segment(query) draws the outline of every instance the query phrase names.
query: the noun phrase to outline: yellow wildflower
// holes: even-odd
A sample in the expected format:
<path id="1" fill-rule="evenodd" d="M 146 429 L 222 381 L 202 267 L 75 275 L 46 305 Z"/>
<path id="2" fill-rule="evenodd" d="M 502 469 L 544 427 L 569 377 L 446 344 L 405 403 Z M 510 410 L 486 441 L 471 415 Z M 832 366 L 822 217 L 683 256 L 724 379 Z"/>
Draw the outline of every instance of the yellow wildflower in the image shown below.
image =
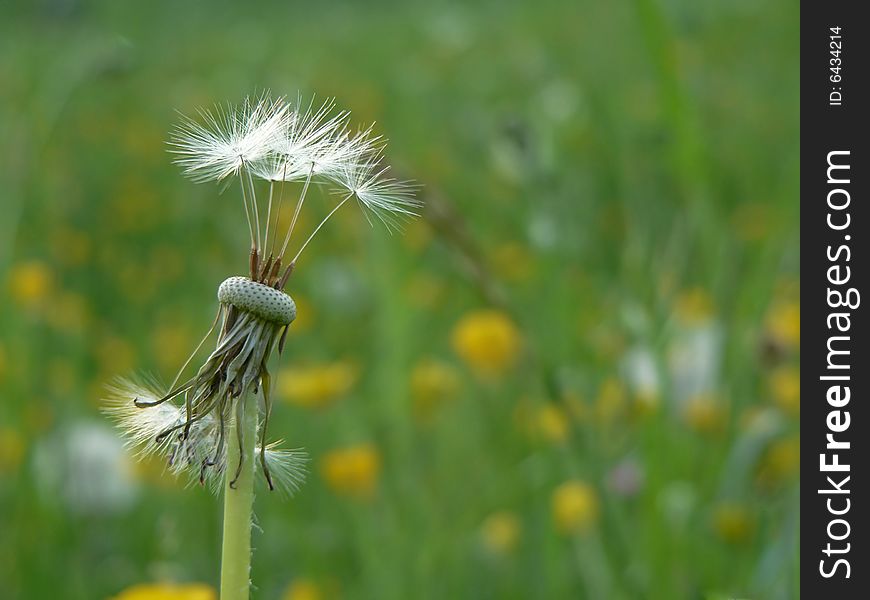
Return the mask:
<path id="1" fill-rule="evenodd" d="M 786 413 L 797 416 L 800 412 L 800 370 L 795 367 L 788 366 L 775 369 L 771 375 L 769 384 L 772 398 L 775 404 Z"/>
<path id="2" fill-rule="evenodd" d="M 552 511 L 555 524 L 558 530 L 564 534 L 579 533 L 587 530 L 597 521 L 599 514 L 599 501 L 597 493 L 591 485 L 579 480 L 570 480 L 556 488 L 552 496 Z"/>
<path id="3" fill-rule="evenodd" d="M 410 378 L 410 385 L 415 415 L 421 420 L 426 421 L 432 418 L 439 407 L 454 397 L 459 388 L 460 378 L 455 368 L 446 363 L 432 359 L 424 359 L 413 368 Z"/>
<path id="4" fill-rule="evenodd" d="M 685 407 L 683 416 L 686 422 L 691 428 L 700 433 L 717 433 L 722 431 L 725 427 L 727 416 L 727 412 L 722 404 L 722 402 L 715 397 L 708 394 L 700 394 L 691 398 L 688 402 Z"/>
<path id="5" fill-rule="evenodd" d="M 351 363 L 341 361 L 332 363 L 299 367 L 289 367 L 282 370 L 278 375 L 279 393 L 284 399 L 293 404 L 307 408 L 321 408 L 327 406 L 339 397 L 346 394 L 353 386 L 357 377 L 357 370 Z"/>
<path id="6" fill-rule="evenodd" d="M 512 416 L 517 429 L 534 440 L 557 444 L 562 443 L 569 437 L 571 430 L 571 419 L 573 407 L 564 405 L 563 402 L 568 402 L 571 398 L 564 398 L 562 402 L 552 402 L 541 399 L 522 398 L 516 405 Z"/>
<path id="7" fill-rule="evenodd" d="M 496 375 L 502 373 L 514 364 L 520 352 L 521 339 L 519 331 L 511 319 L 503 312 L 496 310 L 479 310 L 470 313 L 463 317 L 454 328 L 452 335 L 452 344 L 454 349 L 461 358 L 474 369 L 485 375 Z"/>
<path id="8" fill-rule="evenodd" d="M 800 306 L 798 302 L 775 303 L 769 310 L 765 318 L 765 329 L 769 337 L 776 343 L 787 349 L 794 350 L 800 349 Z"/>
<path id="9" fill-rule="evenodd" d="M 16 429 L 9 427 L 4 427 L 0 429 L 0 474 L 7 473 L 13 473 L 17 471 L 22 461 L 25 451 L 25 443 L 23 437 Z"/>
<path id="10" fill-rule="evenodd" d="M 515 513 L 508 511 L 498 511 L 488 516 L 481 526 L 480 533 L 481 541 L 487 550 L 496 555 L 505 555 L 514 551 L 521 537 L 522 527 L 520 520 Z"/>
<path id="11" fill-rule="evenodd" d="M 758 474 L 758 482 L 763 486 L 776 486 L 794 477 L 799 474 L 800 464 L 800 438 L 795 435 L 790 437 L 776 441 L 767 449 L 760 463 Z"/>
<path id="12" fill-rule="evenodd" d="M 111 600 L 217 600 L 217 594 L 210 586 L 197 583 L 187 584 L 156 583 L 158 584 L 138 584 L 128 588 L 116 596 Z"/>
<path id="13" fill-rule="evenodd" d="M 29 260 L 12 266 L 9 273 L 8 284 L 12 299 L 21 306 L 26 308 L 37 307 L 45 301 L 52 292 L 54 279 L 52 271 L 44 262 L 37 260 Z"/>
<path id="14" fill-rule="evenodd" d="M 286 590 L 282 598 L 284 600 L 322 600 L 324 597 L 318 585 L 313 581 L 309 579 L 300 578 L 293 581 Z"/>
<path id="15" fill-rule="evenodd" d="M 714 314 L 714 304 L 712 299 L 708 292 L 700 288 L 693 288 L 678 295 L 674 307 L 674 311 L 675 315 L 680 322 L 685 325 L 696 325 L 708 321 Z"/>
<path id="16" fill-rule="evenodd" d="M 751 538 L 754 528 L 754 520 L 746 507 L 737 503 L 725 502 L 715 507 L 712 518 L 714 531 L 721 539 L 729 543 L 745 543 Z"/>
<path id="17" fill-rule="evenodd" d="M 372 495 L 377 485 L 381 467 L 381 455 L 375 446 L 371 444 L 361 444 L 346 448 L 333 450 L 324 456 L 321 463 L 321 472 L 328 486 L 336 493 L 361 498 L 365 498 Z"/>

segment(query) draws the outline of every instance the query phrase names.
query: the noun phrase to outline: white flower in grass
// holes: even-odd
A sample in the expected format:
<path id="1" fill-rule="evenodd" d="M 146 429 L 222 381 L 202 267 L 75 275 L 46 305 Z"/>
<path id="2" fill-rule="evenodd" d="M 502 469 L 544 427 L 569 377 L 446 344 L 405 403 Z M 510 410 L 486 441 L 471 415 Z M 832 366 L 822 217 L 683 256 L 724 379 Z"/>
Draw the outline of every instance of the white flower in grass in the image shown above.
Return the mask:
<path id="1" fill-rule="evenodd" d="M 185 116 L 173 133 L 170 144 L 177 155 L 176 163 L 182 166 L 186 175 L 197 181 L 220 180 L 228 176 L 239 173 L 241 168 L 246 165 L 252 166 L 268 157 L 275 145 L 283 136 L 293 116 L 288 105 L 281 99 L 273 100 L 265 95 L 259 98 L 246 98 L 242 104 L 235 106 L 229 104 L 225 107 L 218 106 L 212 111 L 202 109 L 198 112 L 203 124 Z"/>

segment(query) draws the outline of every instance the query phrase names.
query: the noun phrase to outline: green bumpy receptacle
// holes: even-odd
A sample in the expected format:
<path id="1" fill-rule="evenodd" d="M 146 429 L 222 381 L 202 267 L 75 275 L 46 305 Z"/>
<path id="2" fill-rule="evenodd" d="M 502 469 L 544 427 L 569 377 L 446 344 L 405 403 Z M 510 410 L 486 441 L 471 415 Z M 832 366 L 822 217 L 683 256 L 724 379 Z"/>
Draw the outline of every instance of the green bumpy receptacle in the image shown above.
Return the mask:
<path id="1" fill-rule="evenodd" d="M 283 325 L 288 325 L 296 318 L 296 308 L 295 303 L 291 297 L 283 292 L 264 284 L 252 281 L 246 277 L 236 276 L 226 279 L 218 288 L 218 299 L 223 304 L 230 304 L 241 310 L 249 312 L 267 321 Z"/>

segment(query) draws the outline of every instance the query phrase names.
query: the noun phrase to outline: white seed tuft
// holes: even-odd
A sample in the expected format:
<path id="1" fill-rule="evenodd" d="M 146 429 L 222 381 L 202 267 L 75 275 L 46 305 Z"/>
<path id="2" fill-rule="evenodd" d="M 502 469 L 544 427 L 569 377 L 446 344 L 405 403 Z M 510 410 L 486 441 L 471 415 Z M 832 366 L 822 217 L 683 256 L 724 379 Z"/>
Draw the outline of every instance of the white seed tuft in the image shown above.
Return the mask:
<path id="1" fill-rule="evenodd" d="M 274 146 L 281 138 L 291 119 L 290 107 L 281 99 L 273 100 L 264 94 L 261 98 L 246 98 L 241 105 L 216 106 L 213 111 L 202 109 L 198 112 L 204 123 L 185 117 L 175 130 L 170 143 L 173 152 L 178 155 L 176 162 L 184 167 L 184 172 L 196 181 L 220 180 L 230 175 L 238 174 L 244 165 L 252 167 L 269 156 Z"/>

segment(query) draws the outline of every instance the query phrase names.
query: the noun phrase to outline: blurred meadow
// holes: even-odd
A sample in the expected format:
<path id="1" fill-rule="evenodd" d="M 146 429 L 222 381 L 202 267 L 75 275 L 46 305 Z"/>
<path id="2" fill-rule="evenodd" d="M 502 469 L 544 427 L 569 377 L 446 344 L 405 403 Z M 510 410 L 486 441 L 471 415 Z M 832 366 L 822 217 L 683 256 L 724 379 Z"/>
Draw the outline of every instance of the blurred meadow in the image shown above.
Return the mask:
<path id="1" fill-rule="evenodd" d="M 219 282 L 247 270 L 247 234 L 238 189 L 190 182 L 173 163 L 165 142 L 179 114 L 262 91 L 330 97 L 391 140 L 387 156 L 401 174 L 423 183 L 424 215 L 392 237 L 353 208 L 343 209 L 311 246 L 287 286 L 300 308 L 283 356 L 273 360 L 278 394 L 270 431 L 311 454 L 309 480 L 292 500 L 260 490 L 255 503 L 253 598 L 291 600 L 446 598 L 790 599 L 799 597 L 799 257 L 798 3 L 787 1 L 479 2 L 214 3 L 42 1 L 0 4 L 0 595 L 4 599 L 215 599 L 220 555 L 220 496 L 164 473 L 162 462 L 134 462 L 99 407 L 113 377 L 145 372 L 169 382 L 212 322 Z M 327 205 L 324 194 L 302 214 L 309 231 Z"/>

